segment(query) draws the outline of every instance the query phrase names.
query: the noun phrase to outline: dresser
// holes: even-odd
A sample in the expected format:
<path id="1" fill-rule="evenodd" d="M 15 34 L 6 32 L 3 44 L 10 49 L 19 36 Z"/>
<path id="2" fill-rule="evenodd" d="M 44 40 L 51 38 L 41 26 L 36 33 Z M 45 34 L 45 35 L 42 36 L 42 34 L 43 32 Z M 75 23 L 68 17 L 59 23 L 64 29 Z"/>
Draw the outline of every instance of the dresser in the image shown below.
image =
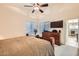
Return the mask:
<path id="1" fill-rule="evenodd" d="M 50 32 L 42 32 L 42 38 L 46 40 L 50 41 L 51 45 L 53 40 L 50 38 L 53 37 L 54 38 L 54 42 L 56 45 L 60 45 L 60 33 Z"/>

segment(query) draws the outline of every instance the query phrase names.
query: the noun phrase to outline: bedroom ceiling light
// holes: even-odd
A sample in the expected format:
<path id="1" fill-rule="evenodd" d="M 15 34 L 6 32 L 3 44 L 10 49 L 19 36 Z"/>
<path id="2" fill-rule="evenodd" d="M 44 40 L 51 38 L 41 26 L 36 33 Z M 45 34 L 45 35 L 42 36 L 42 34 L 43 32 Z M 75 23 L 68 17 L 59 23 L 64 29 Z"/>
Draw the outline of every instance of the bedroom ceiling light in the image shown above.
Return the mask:
<path id="1" fill-rule="evenodd" d="M 39 6 L 36 4 L 34 4 L 33 7 L 34 10 L 39 10 Z"/>
<path id="2" fill-rule="evenodd" d="M 42 14 L 44 11 L 39 7 L 48 7 L 48 3 L 42 4 L 36 3 L 34 3 L 30 5 L 27 4 L 23 6 L 26 7 L 33 7 L 32 13 L 34 13 L 34 12 L 39 10 Z"/>
<path id="3" fill-rule="evenodd" d="M 39 10 L 39 7 L 34 7 L 34 10 Z"/>

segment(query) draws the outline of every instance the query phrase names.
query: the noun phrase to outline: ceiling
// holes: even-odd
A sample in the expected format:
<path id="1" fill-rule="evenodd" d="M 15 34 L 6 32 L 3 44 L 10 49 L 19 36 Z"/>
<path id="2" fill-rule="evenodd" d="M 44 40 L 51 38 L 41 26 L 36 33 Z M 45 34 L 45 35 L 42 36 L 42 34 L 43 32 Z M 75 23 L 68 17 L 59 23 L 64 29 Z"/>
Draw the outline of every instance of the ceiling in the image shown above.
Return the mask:
<path id="1" fill-rule="evenodd" d="M 0 4 L 0 9 L 2 9 L 2 8 L 6 10 L 6 9 L 10 9 L 14 11 L 24 15 L 25 16 L 29 15 L 29 17 L 34 17 L 35 16 L 36 18 L 36 15 L 41 18 L 46 18 L 44 17 L 50 16 L 47 18 L 51 17 L 49 18 L 59 19 L 57 18 L 61 18 L 64 16 L 62 15 L 67 16 L 67 15 L 70 16 L 68 15 L 73 15 L 73 17 L 75 13 L 78 18 L 79 12 L 79 4 L 77 3 L 49 3 L 49 6 L 47 7 L 41 7 L 41 9 L 45 12 L 43 14 L 39 12 L 32 13 L 32 9 L 34 8 L 30 7 L 24 7 L 25 4 L 28 4 L 26 3 L 11 3 L 7 4 L 9 3 L 2 4 L 4 3 Z M 69 14 L 69 13 L 70 13 L 71 14 Z M 77 16 L 77 14 L 78 14 L 78 15 Z"/>

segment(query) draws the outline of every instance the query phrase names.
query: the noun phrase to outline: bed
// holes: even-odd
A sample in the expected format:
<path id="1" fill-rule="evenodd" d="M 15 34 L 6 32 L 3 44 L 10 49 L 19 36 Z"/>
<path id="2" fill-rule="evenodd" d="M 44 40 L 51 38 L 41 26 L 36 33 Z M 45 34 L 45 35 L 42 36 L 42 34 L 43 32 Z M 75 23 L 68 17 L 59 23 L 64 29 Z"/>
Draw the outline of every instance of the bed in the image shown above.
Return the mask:
<path id="1" fill-rule="evenodd" d="M 20 37 L 13 38 L 2 40 L 0 40 L 0 56 L 54 56 L 54 50 L 50 43 L 51 42 L 49 42 L 45 40 L 33 37 L 29 36 L 22 36 Z"/>

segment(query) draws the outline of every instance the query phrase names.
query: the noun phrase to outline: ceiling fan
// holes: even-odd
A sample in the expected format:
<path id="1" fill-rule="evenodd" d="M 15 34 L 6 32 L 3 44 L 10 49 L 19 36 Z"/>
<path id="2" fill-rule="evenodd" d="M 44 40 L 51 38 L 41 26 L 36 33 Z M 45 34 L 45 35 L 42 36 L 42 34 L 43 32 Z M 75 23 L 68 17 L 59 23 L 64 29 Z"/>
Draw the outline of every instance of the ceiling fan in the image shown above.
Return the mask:
<path id="1" fill-rule="evenodd" d="M 32 3 L 24 5 L 24 7 L 33 7 L 32 13 L 33 13 L 37 10 L 39 10 L 42 14 L 44 11 L 40 8 L 43 7 L 48 7 L 48 3 L 41 4 L 37 3 Z"/>

